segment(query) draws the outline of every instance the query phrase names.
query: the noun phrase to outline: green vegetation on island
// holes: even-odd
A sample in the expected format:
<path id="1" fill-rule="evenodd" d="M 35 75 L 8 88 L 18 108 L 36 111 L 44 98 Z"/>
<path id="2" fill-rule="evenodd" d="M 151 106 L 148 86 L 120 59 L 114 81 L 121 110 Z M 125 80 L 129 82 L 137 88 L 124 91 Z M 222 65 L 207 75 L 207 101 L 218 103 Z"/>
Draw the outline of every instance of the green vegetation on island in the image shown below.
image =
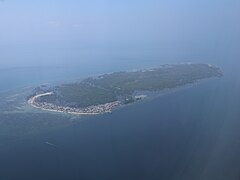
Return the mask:
<path id="1" fill-rule="evenodd" d="M 159 67 L 145 70 L 132 71 L 126 72 L 116 72 L 109 74 L 100 75 L 96 77 L 90 77 L 78 83 L 66 84 L 52 88 L 51 90 L 44 90 L 45 92 L 52 91 L 53 93 L 47 96 L 38 97 L 37 102 L 42 103 L 50 103 L 58 106 L 65 107 L 83 108 L 105 104 L 114 102 L 118 101 L 124 104 L 131 103 L 136 100 L 134 93 L 138 91 L 148 91 L 150 92 L 159 91 L 170 88 L 174 88 L 188 84 L 193 83 L 199 80 L 214 77 L 218 77 L 223 75 L 219 68 L 206 64 L 179 64 L 175 65 L 163 65 Z"/>

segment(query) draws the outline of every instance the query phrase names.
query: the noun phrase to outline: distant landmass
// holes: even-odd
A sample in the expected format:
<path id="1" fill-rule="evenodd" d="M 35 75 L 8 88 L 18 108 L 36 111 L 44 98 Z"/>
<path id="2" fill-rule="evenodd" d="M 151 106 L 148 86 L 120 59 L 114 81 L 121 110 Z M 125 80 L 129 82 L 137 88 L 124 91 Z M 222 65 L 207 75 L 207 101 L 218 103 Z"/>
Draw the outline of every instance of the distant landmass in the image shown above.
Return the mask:
<path id="1" fill-rule="evenodd" d="M 196 81 L 213 77 L 221 77 L 222 73 L 220 69 L 210 64 L 179 64 L 175 65 L 163 65 L 159 67 L 150 69 L 122 72 L 116 72 L 87 78 L 79 82 L 52 87 L 41 86 L 35 89 L 34 93 L 28 99 L 28 103 L 35 108 L 39 108 L 44 110 L 77 114 L 96 114 L 110 112 L 115 108 L 127 104 L 144 99 L 150 92 L 159 92 L 162 90 L 175 88 L 196 82 Z"/>

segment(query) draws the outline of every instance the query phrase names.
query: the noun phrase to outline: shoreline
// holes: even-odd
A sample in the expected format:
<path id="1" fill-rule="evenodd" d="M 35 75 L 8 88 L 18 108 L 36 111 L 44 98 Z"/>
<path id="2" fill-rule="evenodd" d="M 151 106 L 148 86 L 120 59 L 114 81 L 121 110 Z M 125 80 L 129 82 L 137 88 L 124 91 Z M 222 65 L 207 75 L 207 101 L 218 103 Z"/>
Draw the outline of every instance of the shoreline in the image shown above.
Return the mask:
<path id="1" fill-rule="evenodd" d="M 121 105 L 121 102 L 119 101 L 109 103 L 93 106 L 88 107 L 84 108 L 75 108 L 59 106 L 53 104 L 47 103 L 37 103 L 36 100 L 41 97 L 50 95 L 55 94 L 52 92 L 46 92 L 48 93 L 44 93 L 36 95 L 32 97 L 27 101 L 28 105 L 37 109 L 40 109 L 44 111 L 60 113 L 65 113 L 75 115 L 96 115 L 106 113 L 111 113 L 113 108 L 114 108 Z M 111 106 L 111 110 L 105 110 L 104 107 L 108 106 L 106 107 Z M 97 110 L 100 112 L 86 112 L 89 111 L 95 111 L 93 110 Z M 52 108 L 47 108 L 42 106 L 47 106 Z M 87 111 L 85 112 L 80 112 L 82 111 Z"/>
<path id="2" fill-rule="evenodd" d="M 111 113 L 114 108 L 120 108 L 129 105 L 134 104 L 132 103 L 123 105 L 120 101 L 112 102 L 114 103 L 118 103 L 118 105 L 113 108 L 109 111 L 95 112 L 84 112 L 68 111 L 56 109 L 51 109 L 42 107 L 35 104 L 35 100 L 40 97 L 55 94 L 52 92 L 46 92 L 48 93 L 39 94 L 32 97 L 27 101 L 28 105 L 29 105 L 34 108 L 39 109 L 43 111 L 53 112 L 58 113 L 64 113 L 74 115 L 97 115 L 107 113 Z M 146 96 L 142 99 L 151 99 L 154 97 L 159 97 L 167 94 L 176 92 L 178 90 L 194 87 L 192 86 L 196 85 L 201 83 L 199 82 L 211 80 L 216 78 L 217 77 L 213 77 L 211 78 L 210 78 L 198 80 L 193 83 L 186 84 L 182 86 L 178 86 L 174 88 L 169 88 L 158 91 L 152 92 L 154 94 L 153 96 L 145 95 L 143 96 Z M 102 106 L 107 105 L 105 104 L 101 104 L 99 105 L 93 106 L 89 106 L 92 107 Z M 69 107 L 65 107 L 61 106 L 58 108 L 67 108 L 72 109 Z M 107 104 L 111 104 L 112 103 L 107 103 Z M 135 101 L 135 103 L 137 102 L 139 101 Z M 74 108 L 77 109 L 79 108 Z M 83 109 L 85 109 L 84 107 Z"/>
<path id="3" fill-rule="evenodd" d="M 69 85 L 64 88 L 66 88 L 77 92 L 80 88 L 84 87 L 84 94 L 81 90 L 79 93 L 79 98 L 73 99 L 69 98 L 69 99 L 60 98 L 59 94 L 61 91 L 61 87 L 54 90 L 51 88 L 44 88 L 36 90 L 35 94 L 32 94 L 27 101 L 29 105 L 35 108 L 40 109 L 45 111 L 63 113 L 78 115 L 94 115 L 107 113 L 111 113 L 115 109 L 124 105 L 131 104 L 134 102 L 145 99 L 146 95 L 144 92 L 142 95 L 141 89 L 150 95 L 159 94 L 164 94 L 164 92 L 172 91 L 181 87 L 185 87 L 191 84 L 195 84 L 202 80 L 217 77 L 221 77 L 223 74 L 220 69 L 210 64 L 198 64 L 189 66 L 190 70 L 200 70 L 194 74 L 194 78 L 187 78 L 184 72 L 189 72 L 184 69 L 188 68 L 187 63 L 185 66 L 169 65 L 163 65 L 158 68 L 154 68 L 143 70 L 128 72 L 121 72 L 114 74 L 110 73 L 88 78 L 77 86 L 73 86 Z M 165 76 L 163 78 L 160 73 L 162 68 L 166 68 L 165 73 L 170 76 L 169 84 Z M 120 84 L 111 87 L 111 84 L 105 87 L 104 84 L 113 82 Z M 94 85 L 102 78 L 103 88 L 101 85 Z M 100 97 L 95 99 L 95 96 L 100 94 Z M 43 99 L 40 97 L 51 96 Z M 178 74 L 172 72 L 177 70 Z M 131 78 L 126 78 L 128 74 Z M 106 77 L 105 81 L 105 75 L 111 75 Z M 96 92 L 96 95 L 90 94 Z M 141 94 L 137 94 L 139 90 Z M 72 99 L 72 103 L 68 102 Z M 119 80 L 120 77 L 124 80 Z M 136 81 L 132 81 L 131 79 L 132 78 Z M 149 78 L 154 79 L 150 81 Z M 108 95 L 109 92 L 113 94 Z M 58 97 L 60 100 L 56 101 Z M 104 92 L 104 96 L 101 94 Z M 53 100 L 50 100 L 52 96 Z M 86 101 L 90 101 L 87 104 Z M 190 71 L 190 76 L 192 71 Z"/>

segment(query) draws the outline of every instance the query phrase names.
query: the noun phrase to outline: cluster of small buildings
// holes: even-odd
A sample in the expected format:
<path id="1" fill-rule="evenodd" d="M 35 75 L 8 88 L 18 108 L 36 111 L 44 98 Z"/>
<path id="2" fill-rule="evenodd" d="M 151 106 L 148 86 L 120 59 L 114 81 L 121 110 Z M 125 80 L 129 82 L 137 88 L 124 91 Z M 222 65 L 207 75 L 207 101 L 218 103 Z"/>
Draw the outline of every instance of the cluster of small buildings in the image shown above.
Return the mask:
<path id="1" fill-rule="evenodd" d="M 31 101 L 31 104 L 35 107 L 40 108 L 46 110 L 60 112 L 70 113 L 77 114 L 98 114 L 103 113 L 110 112 L 115 108 L 121 105 L 122 104 L 121 101 L 117 101 L 109 103 L 92 106 L 91 106 L 84 108 L 66 107 L 44 102 Z"/>

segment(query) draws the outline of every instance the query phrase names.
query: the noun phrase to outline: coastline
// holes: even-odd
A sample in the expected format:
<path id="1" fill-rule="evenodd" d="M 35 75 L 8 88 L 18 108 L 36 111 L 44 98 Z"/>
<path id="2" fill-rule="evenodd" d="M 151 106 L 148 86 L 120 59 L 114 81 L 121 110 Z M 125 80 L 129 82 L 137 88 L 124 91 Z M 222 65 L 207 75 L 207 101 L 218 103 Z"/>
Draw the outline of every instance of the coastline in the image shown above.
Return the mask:
<path id="1" fill-rule="evenodd" d="M 39 94 L 32 97 L 27 101 L 28 105 L 37 109 L 39 109 L 45 111 L 59 113 L 64 113 L 74 115 L 97 115 L 107 113 L 111 113 L 114 108 L 120 108 L 126 106 L 134 104 L 134 103 L 126 104 L 123 106 L 123 104 L 119 101 L 115 101 L 119 104 L 110 110 L 112 111 L 93 112 L 84 112 L 68 111 L 57 109 L 44 108 L 44 107 L 36 105 L 35 102 L 36 99 L 40 97 L 55 94 L 52 92 L 46 92 L 48 93 Z M 195 81 L 194 83 L 189 83 L 185 85 L 181 86 L 178 86 L 174 88 L 169 88 L 158 91 L 152 92 L 150 92 L 154 94 L 152 95 L 139 95 L 145 97 L 141 99 L 146 99 L 150 100 L 155 97 L 159 97 L 167 94 L 176 92 L 177 90 L 181 90 L 186 88 L 190 88 L 193 87 L 197 85 L 201 82 L 212 80 L 216 78 L 217 77 L 213 77 L 205 79 Z M 103 105 L 98 105 L 101 106 L 107 105 L 105 104 L 101 104 Z M 92 107 L 98 107 L 96 106 L 89 106 Z M 138 102 L 139 101 L 135 101 L 135 103 Z M 60 108 L 64 108 L 64 107 L 58 107 Z M 111 104 L 112 103 L 107 103 L 107 104 Z M 65 108 L 69 108 L 70 107 L 66 107 Z M 135 97 L 137 97 L 136 95 Z"/>
<path id="2" fill-rule="evenodd" d="M 121 105 L 121 102 L 119 101 L 108 103 L 100 105 L 92 106 L 84 108 L 75 108 L 59 106 L 53 104 L 47 103 L 37 103 L 36 100 L 41 97 L 51 95 L 55 93 L 51 92 L 46 92 L 48 93 L 44 93 L 36 95 L 32 97 L 27 101 L 28 105 L 29 105 L 37 109 L 40 109 L 44 111 L 54 112 L 61 113 L 65 113 L 75 115 L 96 115 L 106 113 L 111 113 L 113 108 L 117 108 L 116 107 Z M 105 106 L 110 108 L 106 108 L 108 110 L 105 110 Z M 47 108 L 48 107 L 50 108 Z M 97 112 L 94 112 L 95 111 Z"/>
<path id="3" fill-rule="evenodd" d="M 38 89 L 26 102 L 32 107 L 46 111 L 79 115 L 94 115 L 108 113 L 117 108 L 146 98 L 148 93 L 150 92 L 150 97 L 155 94 L 164 94 L 164 92 L 177 89 L 181 87 L 185 87 L 191 84 L 195 84 L 204 79 L 210 79 L 214 77 L 221 77 L 223 74 L 219 68 L 209 64 L 196 64 L 189 67 L 186 65 L 179 65 L 180 67 L 176 65 L 164 65 L 159 68 L 154 69 L 140 70 L 135 72 L 121 72 L 114 74 L 109 73 L 105 81 L 105 74 L 95 77 L 86 78 L 82 83 L 65 86 L 66 92 L 68 92 L 61 101 L 56 101 L 56 99 L 59 95 L 62 89 L 61 88 L 52 90 L 49 88 Z M 193 72 L 199 70 L 200 74 L 195 73 L 195 78 L 187 78 L 183 73 L 188 71 Z M 169 83 L 166 83 L 166 77 L 161 76 L 160 72 L 162 68 L 166 68 L 164 73 L 170 76 Z M 78 97 L 68 97 L 68 94 L 74 93 L 80 91 Z M 44 96 L 53 96 L 54 100 L 52 101 L 48 101 L 48 97 L 40 98 Z M 115 82 L 115 86 L 111 87 L 111 82 Z M 70 104 L 68 103 L 76 100 L 77 103 Z M 83 88 L 83 92 L 78 90 L 79 88 Z M 145 93 L 137 89 L 144 89 Z M 131 76 L 130 80 L 125 75 Z M 152 78 L 149 84 L 149 77 Z M 135 81 L 131 81 L 132 77 Z M 103 87 L 101 87 L 101 83 L 103 83 Z M 91 102 L 86 103 L 86 100 Z M 176 75 L 175 71 L 179 73 Z M 98 84 L 100 80 L 100 85 Z"/>

